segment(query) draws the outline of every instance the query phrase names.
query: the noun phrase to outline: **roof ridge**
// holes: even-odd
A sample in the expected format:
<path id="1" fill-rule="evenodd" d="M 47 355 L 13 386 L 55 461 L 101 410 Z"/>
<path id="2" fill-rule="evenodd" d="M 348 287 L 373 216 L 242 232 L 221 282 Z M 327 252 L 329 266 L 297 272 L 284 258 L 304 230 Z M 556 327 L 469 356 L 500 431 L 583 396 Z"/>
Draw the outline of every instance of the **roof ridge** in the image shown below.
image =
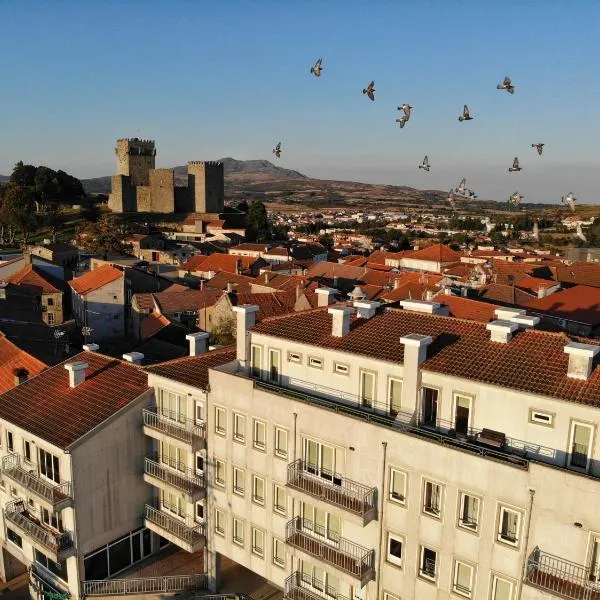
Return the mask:
<path id="1" fill-rule="evenodd" d="M 168 366 L 192 359 L 198 359 L 208 357 L 209 355 L 213 356 L 218 353 L 219 354 L 229 351 L 235 350 L 236 346 L 235 344 L 231 344 L 214 350 L 210 350 L 204 353 L 195 356 L 187 355 L 166 361 L 147 366 L 142 369 L 145 371 L 152 372 L 153 369 L 161 367 Z"/>

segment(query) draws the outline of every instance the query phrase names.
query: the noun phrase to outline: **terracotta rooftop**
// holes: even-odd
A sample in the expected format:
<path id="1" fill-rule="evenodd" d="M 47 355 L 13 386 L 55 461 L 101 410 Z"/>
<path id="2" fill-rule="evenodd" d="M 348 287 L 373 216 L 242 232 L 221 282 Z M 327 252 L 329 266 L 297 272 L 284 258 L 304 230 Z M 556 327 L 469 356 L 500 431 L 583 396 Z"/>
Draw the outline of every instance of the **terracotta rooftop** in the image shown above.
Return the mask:
<path id="1" fill-rule="evenodd" d="M 137 398 L 147 390 L 147 376 L 139 367 L 127 362 L 91 352 L 83 352 L 51 368 L 0 396 L 0 418 L 9 422 L 65 450 L 82 436 L 99 425 L 116 412 Z M 82 361 L 88 364 L 85 381 L 73 389 L 69 387 L 69 374 L 63 364 Z"/>
<path id="2" fill-rule="evenodd" d="M 438 291 L 438 284 L 443 277 L 441 275 L 433 273 L 407 272 L 400 274 L 396 274 L 393 280 L 393 289 L 383 292 L 379 298 L 387 302 L 395 302 L 408 299 L 423 299 L 427 291 Z"/>
<path id="3" fill-rule="evenodd" d="M 164 315 L 155 313 L 152 313 L 142 319 L 140 325 L 140 331 L 141 339 L 145 340 L 151 337 L 167 326 L 171 324 L 170 320 Z"/>
<path id="4" fill-rule="evenodd" d="M 35 294 L 50 294 L 61 293 L 61 291 L 54 286 L 45 278 L 40 270 L 29 264 L 19 271 L 18 271 L 7 278 L 7 282 L 14 285 L 29 287 Z"/>
<path id="5" fill-rule="evenodd" d="M 514 282 L 515 286 L 521 289 L 532 292 L 536 294 L 542 289 L 546 289 L 558 285 L 558 282 L 551 280 L 543 279 L 527 275 L 525 277 L 518 279 Z"/>
<path id="6" fill-rule="evenodd" d="M 242 243 L 238 245 L 231 247 L 229 251 L 244 251 L 263 252 L 268 252 L 272 247 L 267 244 L 251 243 Z"/>
<path id="7" fill-rule="evenodd" d="M 15 369 L 26 369 L 29 378 L 37 375 L 47 368 L 46 364 L 21 349 L 10 341 L 0 331 L 0 395 L 14 387 L 15 373 Z"/>
<path id="8" fill-rule="evenodd" d="M 411 260 L 416 259 L 426 261 L 433 261 L 442 263 L 460 261 L 462 254 L 453 250 L 447 246 L 442 244 L 436 244 L 426 248 L 406 253 L 403 257 Z"/>
<path id="9" fill-rule="evenodd" d="M 79 277 L 73 279 L 68 282 L 71 288 L 80 295 L 85 295 L 98 289 L 124 276 L 123 271 L 107 264 L 90 271 Z"/>
<path id="10" fill-rule="evenodd" d="M 533 311 L 543 313 L 564 319 L 584 323 L 595 326 L 600 324 L 600 289 L 588 286 L 579 285 L 553 293 L 548 296 L 531 300 L 526 306 Z"/>
<path id="11" fill-rule="evenodd" d="M 502 307 L 491 303 L 483 302 L 459 296 L 451 295 L 440 292 L 433 299 L 433 301 L 448 307 L 449 311 L 449 316 L 464 319 L 487 323 L 496 319 L 495 314 L 495 310 Z"/>
<path id="12" fill-rule="evenodd" d="M 497 302 L 506 305 L 523 306 L 527 306 L 527 304 L 538 296 L 524 290 L 520 289 L 513 285 L 502 284 L 498 283 L 491 283 L 478 288 L 475 292 L 478 298 Z"/>
<path id="13" fill-rule="evenodd" d="M 295 294 L 287 292 L 275 292 L 273 293 L 239 293 L 233 296 L 232 301 L 237 305 L 250 304 L 259 306 L 259 310 L 256 315 L 257 323 L 265 318 L 289 313 L 294 311 L 294 307 L 296 299 Z"/>
<path id="14" fill-rule="evenodd" d="M 231 273 L 224 271 L 220 271 L 212 278 L 210 280 L 208 284 L 210 288 L 215 289 L 226 290 L 229 283 L 237 285 L 237 290 L 250 292 L 250 285 L 255 282 L 254 278 L 248 276 Z"/>
<path id="15" fill-rule="evenodd" d="M 165 314 L 171 314 L 175 312 L 182 312 L 188 310 L 194 311 L 196 310 L 215 305 L 224 293 L 220 290 L 204 289 L 206 290 L 192 290 L 181 292 L 161 292 L 152 294 L 153 297 L 161 312 Z"/>
<path id="16" fill-rule="evenodd" d="M 152 366 L 145 369 L 148 373 L 153 374 L 185 384 L 200 389 L 206 390 L 209 382 L 209 369 L 228 363 L 236 358 L 236 351 L 235 346 L 230 346 L 208 352 L 197 356 L 188 356 L 177 359 Z"/>
<path id="17" fill-rule="evenodd" d="M 590 286 L 600 288 L 600 264 L 596 263 L 574 263 L 570 265 L 561 265 L 550 267 L 554 277 L 557 281 L 565 283 Z"/>
<path id="18" fill-rule="evenodd" d="M 300 343 L 374 358 L 395 363 L 404 363 L 404 347 L 400 342 L 400 337 L 412 334 L 429 335 L 434 339 L 427 352 L 427 358 L 422 367 L 426 370 L 498 386 L 600 407 L 600 368 L 596 367 L 587 381 L 567 377 L 568 356 L 563 349 L 572 339 L 598 345 L 599 341 L 571 337 L 564 333 L 552 333 L 531 329 L 518 331 L 509 343 L 503 344 L 491 341 L 485 323 L 395 309 L 384 311 L 367 320 L 354 318 L 351 323 L 350 332 L 343 338 L 331 336 L 332 318 L 326 307 L 265 320 L 253 328 L 255 332 Z"/>
<path id="19" fill-rule="evenodd" d="M 236 273 L 240 270 L 245 270 L 251 267 L 257 259 L 253 257 L 231 255 L 227 254 L 216 253 L 208 256 L 197 255 L 192 257 L 179 268 L 183 271 L 194 272 L 227 271 L 232 273 Z"/>

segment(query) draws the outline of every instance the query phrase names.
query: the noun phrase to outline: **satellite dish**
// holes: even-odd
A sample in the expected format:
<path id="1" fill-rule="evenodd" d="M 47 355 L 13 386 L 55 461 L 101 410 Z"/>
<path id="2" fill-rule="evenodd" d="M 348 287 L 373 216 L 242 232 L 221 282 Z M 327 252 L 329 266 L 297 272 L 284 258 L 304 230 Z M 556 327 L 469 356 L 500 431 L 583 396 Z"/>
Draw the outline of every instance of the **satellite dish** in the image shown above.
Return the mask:
<path id="1" fill-rule="evenodd" d="M 85 326 L 83 326 L 81 331 L 83 336 L 88 336 L 92 334 L 93 330 L 92 328 Z"/>

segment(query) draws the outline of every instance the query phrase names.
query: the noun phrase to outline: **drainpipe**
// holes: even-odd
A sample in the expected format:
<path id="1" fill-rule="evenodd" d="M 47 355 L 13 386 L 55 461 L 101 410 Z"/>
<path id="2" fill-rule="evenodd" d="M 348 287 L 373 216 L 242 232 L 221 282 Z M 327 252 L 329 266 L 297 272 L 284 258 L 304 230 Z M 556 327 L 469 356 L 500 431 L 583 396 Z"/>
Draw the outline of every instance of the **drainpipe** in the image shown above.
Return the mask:
<path id="1" fill-rule="evenodd" d="M 531 522 L 532 520 L 532 514 L 533 504 L 535 493 L 535 489 L 529 489 L 530 499 L 528 516 L 527 525 L 525 532 L 524 543 L 524 552 L 522 568 L 521 573 L 521 581 L 519 587 L 518 600 L 521 600 L 522 594 L 523 585 L 525 578 L 525 572 L 527 567 L 528 559 L 528 546 Z"/>
<path id="2" fill-rule="evenodd" d="M 381 490 L 381 496 L 379 516 L 379 536 L 380 541 L 379 546 L 379 554 L 378 567 L 376 575 L 377 579 L 377 593 L 376 598 L 381 598 L 381 590 L 382 568 L 384 554 L 383 549 L 384 542 L 383 537 L 383 519 L 385 495 L 385 488 L 387 465 L 387 442 L 382 442 L 383 452 L 383 468 Z"/>
<path id="3" fill-rule="evenodd" d="M 294 421 L 293 432 L 293 463 L 295 463 L 297 459 L 297 416 L 299 415 L 295 411 L 293 414 Z M 295 518 L 295 514 L 296 504 L 295 495 L 292 495 L 292 518 Z M 295 564 L 294 566 L 296 554 L 294 547 L 292 554 L 292 572 L 294 572 Z M 286 533 L 287 536 L 287 530 Z"/>

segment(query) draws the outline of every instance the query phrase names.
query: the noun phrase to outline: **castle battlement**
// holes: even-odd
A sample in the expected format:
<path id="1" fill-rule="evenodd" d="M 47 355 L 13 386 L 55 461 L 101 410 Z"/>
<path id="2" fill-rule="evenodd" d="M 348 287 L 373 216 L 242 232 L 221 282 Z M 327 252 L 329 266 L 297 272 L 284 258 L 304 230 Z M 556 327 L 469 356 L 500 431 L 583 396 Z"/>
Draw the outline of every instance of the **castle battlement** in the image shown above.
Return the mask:
<path id="1" fill-rule="evenodd" d="M 215 168 L 223 167 L 223 163 L 218 161 L 188 161 L 187 165 L 203 165 L 208 167 Z"/>
<path id="2" fill-rule="evenodd" d="M 144 144 L 150 144 L 155 145 L 155 140 L 147 139 L 149 140 L 142 139 L 135 137 L 133 138 L 121 138 L 117 140 L 117 143 L 123 143 L 123 142 Z"/>

